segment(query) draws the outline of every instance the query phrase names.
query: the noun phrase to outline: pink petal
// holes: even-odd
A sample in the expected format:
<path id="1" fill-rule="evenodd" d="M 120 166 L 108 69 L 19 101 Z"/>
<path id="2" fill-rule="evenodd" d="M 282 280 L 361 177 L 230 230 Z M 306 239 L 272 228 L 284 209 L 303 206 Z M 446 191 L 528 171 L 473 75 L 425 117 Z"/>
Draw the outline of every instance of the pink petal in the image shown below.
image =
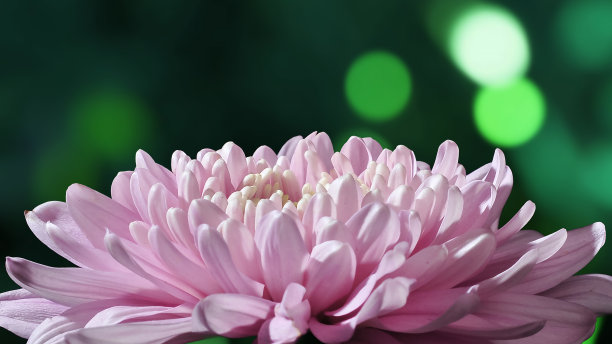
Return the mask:
<path id="1" fill-rule="evenodd" d="M 130 210 L 135 213 L 138 212 L 134 205 L 133 197 L 130 191 L 130 178 L 134 171 L 125 171 L 123 172 L 119 172 L 113 180 L 111 187 L 111 198 L 126 208 Z"/>
<path id="2" fill-rule="evenodd" d="M 494 236 L 488 233 L 478 234 L 478 232 L 471 232 L 456 238 L 443 245 L 447 247 L 449 254 L 444 266 L 438 271 L 438 275 L 426 284 L 423 288 L 432 288 L 436 289 L 451 288 L 468 279 L 480 271 L 495 250 L 495 241 Z"/>
<path id="3" fill-rule="evenodd" d="M 74 184 L 68 188 L 66 195 L 66 202 L 71 215 L 76 223 L 95 247 L 100 249 L 104 249 L 104 236 L 107 229 L 111 230 L 117 235 L 128 240 L 132 237 L 129 231 L 129 223 L 135 220 L 139 220 L 138 216 L 128 209 L 100 193 L 82 185 Z"/>
<path id="4" fill-rule="evenodd" d="M 515 234 L 520 230 L 526 225 L 533 215 L 535 211 L 535 205 L 532 201 L 527 201 L 519 210 L 503 227 L 495 232 L 496 238 L 498 245 L 502 243 Z"/>
<path id="5" fill-rule="evenodd" d="M 372 203 L 361 209 L 347 222 L 347 226 L 350 232 L 354 235 L 356 243 L 355 252 L 359 265 L 364 265 L 363 270 L 365 272 L 379 262 L 385 251 L 399 239 L 400 231 L 400 226 L 397 214 L 389 206 L 379 203 Z"/>
<path id="6" fill-rule="evenodd" d="M 227 164 L 230 175 L 231 181 L 234 188 L 237 188 L 241 183 L 243 179 L 247 174 L 246 157 L 244 153 L 240 147 L 232 142 L 227 142 L 222 148 L 219 153 L 223 158 Z"/>
<path id="7" fill-rule="evenodd" d="M 72 332 L 65 336 L 66 344 L 122 344 L 126 343 L 141 344 L 149 344 L 170 343 L 177 337 L 192 333 L 191 320 L 188 318 L 179 318 L 153 321 L 128 323 L 109 326 L 87 328 Z M 209 334 L 202 333 L 199 338 L 204 337 Z"/>
<path id="8" fill-rule="evenodd" d="M 395 277 L 397 278 L 388 279 L 384 281 L 373 291 L 357 314 L 351 321 L 354 325 L 359 324 L 371 319 L 381 317 L 402 307 L 406 304 L 410 290 L 411 285 L 414 283 L 414 279 L 409 279 L 402 277 Z"/>
<path id="9" fill-rule="evenodd" d="M 474 293 L 458 289 L 450 290 L 428 291 L 414 293 L 400 310 L 372 322 L 372 325 L 379 328 L 396 332 L 415 333 L 424 333 L 434 331 L 456 321 L 473 312 L 478 308 L 479 302 L 479 297 Z"/>
<path id="10" fill-rule="evenodd" d="M 340 152 L 347 157 L 351 164 L 353 170 L 356 175 L 359 175 L 366 169 L 368 162 L 376 159 L 371 159 L 371 155 L 367 146 L 363 139 L 353 136 L 343 145 Z"/>
<path id="11" fill-rule="evenodd" d="M 306 333 L 308 329 L 308 321 L 310 317 L 311 311 L 310 305 L 308 300 L 302 300 L 307 290 L 302 286 L 293 282 L 286 289 L 280 304 L 276 305 L 275 310 L 275 317 L 265 322 L 260 329 L 258 336 L 258 343 L 293 343 L 302 335 Z"/>
<path id="12" fill-rule="evenodd" d="M 139 168 L 147 169 L 154 178 L 156 180 L 164 184 L 167 189 L 174 194 L 177 194 L 176 181 L 174 176 L 171 172 L 161 165 L 157 164 L 151 157 L 149 154 L 142 150 L 138 150 L 136 157 L 136 167 Z"/>
<path id="13" fill-rule="evenodd" d="M 518 322 L 518 324 L 510 323 L 504 323 L 500 324 L 493 320 L 486 317 L 480 317 L 473 315 L 468 315 L 453 323 L 441 330 L 442 332 L 453 334 L 458 337 L 463 335 L 469 338 L 485 338 L 498 340 L 517 339 L 531 336 L 543 329 L 546 323 L 545 320 L 526 322 Z"/>
<path id="14" fill-rule="evenodd" d="M 277 160 L 277 157 L 273 150 L 269 147 L 264 145 L 256 149 L 254 153 L 253 154 L 253 158 L 256 164 L 259 160 L 261 160 L 262 159 L 266 161 L 270 167 L 275 165 Z"/>
<path id="15" fill-rule="evenodd" d="M 32 211 L 25 214 L 26 220 L 32 231 L 37 237 L 40 240 L 53 250 L 76 265 L 102 270 L 111 270 L 122 269 L 108 259 L 108 253 L 93 246 L 89 240 L 72 218 L 65 203 L 59 202 L 47 202 L 37 207 Z"/>
<path id="16" fill-rule="evenodd" d="M 354 179 L 352 175 L 345 175 L 334 180 L 329 186 L 328 192 L 336 204 L 337 219 L 346 223 L 351 216 L 356 213 L 359 208 L 359 187 Z"/>
<path id="17" fill-rule="evenodd" d="M 483 281 L 478 284 L 478 293 L 482 295 L 493 292 L 499 292 L 509 288 L 521 282 L 522 280 L 532 269 L 536 265 L 538 254 L 536 250 L 531 250 L 522 256 L 514 265 L 493 277 Z"/>
<path id="18" fill-rule="evenodd" d="M 200 225 L 205 224 L 212 228 L 216 229 L 221 222 L 225 221 L 228 217 L 225 212 L 220 209 L 210 201 L 205 199 L 199 199 L 192 201 L 189 207 L 188 214 L 189 227 L 190 227 L 193 234 Z"/>
<path id="19" fill-rule="evenodd" d="M 313 137 L 311 139 L 315 147 L 315 149 L 321 160 L 325 165 L 325 169 L 327 172 L 332 169 L 331 158 L 334 153 L 333 146 L 331 140 L 327 134 L 323 132 L 317 134 Z"/>
<path id="20" fill-rule="evenodd" d="M 240 294 L 215 294 L 207 297 L 198 303 L 194 309 L 192 314 L 193 324 L 193 329 L 197 331 L 210 331 L 218 335 L 233 338 L 237 338 L 255 335 L 265 320 L 273 316 L 274 308 L 275 303 L 268 300 L 252 296 Z"/>
<path id="21" fill-rule="evenodd" d="M 168 268 L 171 271 L 195 289 L 201 292 L 200 297 L 215 293 L 222 292 L 222 288 L 218 285 L 213 277 L 204 266 L 195 263 L 186 257 L 168 240 L 157 226 L 153 226 L 149 232 L 149 240 L 153 248 L 161 260 Z"/>
<path id="22" fill-rule="evenodd" d="M 102 310 L 96 314 L 89 320 L 85 326 L 86 328 L 113 325 L 122 323 L 172 319 L 190 317 L 192 312 L 192 306 L 180 305 L 176 307 L 160 306 L 151 306 L 127 302 L 127 304 L 108 307 Z"/>
<path id="23" fill-rule="evenodd" d="M 88 239 L 80 231 L 79 234 L 73 235 L 64 228 L 61 228 L 48 221 L 45 228 L 49 237 L 55 244 L 75 265 L 101 271 L 126 271 L 126 269 L 115 261 L 112 258 L 107 252 L 92 246 Z"/>
<path id="24" fill-rule="evenodd" d="M 401 165 L 405 167 L 406 171 L 406 180 L 403 182 L 408 185 L 417 172 L 417 161 L 413 151 L 402 145 L 398 145 L 393 151 L 390 156 L 389 162 L 389 166 L 396 165 Z"/>
<path id="25" fill-rule="evenodd" d="M 364 137 L 362 139 L 369 153 L 371 161 L 375 161 L 378 157 L 383 149 L 381 145 L 377 141 L 370 137 Z"/>
<path id="26" fill-rule="evenodd" d="M 197 298 L 184 290 L 161 278 L 159 278 L 146 271 L 132 256 L 126 249 L 121 241 L 121 239 L 112 233 L 108 233 L 105 237 L 105 243 L 110 254 L 115 260 L 139 276 L 149 281 L 155 285 L 161 290 L 168 294 L 163 297 L 167 298 L 184 301 L 197 301 Z"/>
<path id="27" fill-rule="evenodd" d="M 295 136 L 290 139 L 283 145 L 279 151 L 278 156 L 285 156 L 289 159 L 291 159 L 292 158 L 297 145 L 303 138 L 302 136 Z"/>
<path id="28" fill-rule="evenodd" d="M 99 312 L 103 310 L 126 302 L 125 298 L 108 300 L 95 301 L 79 305 L 68 309 L 59 315 L 45 320 L 33 331 L 28 340 L 28 344 L 62 344 L 66 343 L 65 338 L 66 334 L 74 332 L 83 328 L 89 320 Z"/>
<path id="29" fill-rule="evenodd" d="M 261 263 L 264 270 L 264 278 L 267 287 L 273 300 L 280 300 L 287 286 L 292 282 L 301 284 L 308 260 L 308 254 L 298 227 L 295 222 L 290 216 L 278 211 L 273 211 L 264 218 L 260 227 L 255 236 L 255 242 L 261 254 Z"/>
<path id="30" fill-rule="evenodd" d="M 117 298 L 126 296 L 147 298 L 159 294 L 155 291 L 151 295 L 152 286 L 141 279 L 135 279 L 132 275 L 116 272 L 103 272 L 78 268 L 53 268 L 42 265 L 20 258 L 14 258 L 8 257 L 6 261 L 7 272 L 14 281 L 25 289 L 37 295 L 58 303 L 71 306 L 95 300 Z M 118 280 L 124 281 L 120 284 L 116 284 Z"/>
<path id="31" fill-rule="evenodd" d="M 220 234 L 216 229 L 212 229 L 206 225 L 201 225 L 197 231 L 197 243 L 203 260 L 211 274 L 225 292 L 251 295 L 260 297 L 263 293 L 264 285 L 249 278 L 237 269 L 232 259 L 227 245 Z"/>
<path id="32" fill-rule="evenodd" d="M 354 239 L 352 235 L 348 232 L 348 228 L 342 222 L 338 221 L 331 217 L 322 217 L 318 222 L 314 228 L 315 240 L 315 245 L 321 244 L 326 241 L 335 240 L 349 244 L 352 247 L 354 247 Z"/>
<path id="33" fill-rule="evenodd" d="M 380 282 L 390 275 L 398 270 L 406 260 L 404 252 L 398 249 L 394 249 L 385 253 L 380 262 L 376 270 L 354 288 L 344 305 L 338 309 L 326 313 L 326 315 L 337 317 L 343 317 L 353 312 L 361 307 L 369 297 L 376 286 L 380 285 Z"/>
<path id="34" fill-rule="evenodd" d="M 516 343 L 575 343 L 579 342 L 592 331 L 596 319 L 594 314 L 586 307 L 573 303 L 541 296 L 503 292 L 489 296 L 482 302 L 477 314 L 481 316 L 489 316 L 494 317 L 500 321 L 509 321 L 502 319 L 507 318 L 526 322 L 546 320 L 546 324 L 543 329 L 531 337 L 516 339 Z"/>
<path id="35" fill-rule="evenodd" d="M 459 150 L 457 145 L 452 141 L 448 140 L 441 144 L 438 150 L 434 164 L 432 169 L 432 173 L 436 174 L 440 174 L 444 176 L 448 179 L 452 178 L 457 167 L 459 154 Z"/>
<path id="36" fill-rule="evenodd" d="M 263 276 L 261 264 L 261 258 L 256 246 L 252 235 L 245 225 L 238 221 L 229 219 L 220 224 L 218 229 L 228 246 L 232 259 L 239 270 L 254 280 L 261 282 L 263 281 Z"/>
<path id="37" fill-rule="evenodd" d="M 338 241 L 327 241 L 314 247 L 311 253 L 305 276 L 305 284 L 313 314 L 316 314 L 343 299 L 350 291 L 354 280 L 356 265 L 356 260 L 355 255 L 352 249 L 348 244 Z"/>
<path id="38" fill-rule="evenodd" d="M 560 249 L 548 259 L 536 265 L 520 284 L 512 288 L 511 291 L 533 294 L 544 291 L 553 287 L 571 276 L 587 264 L 592 259 L 602 246 L 605 240 L 605 228 L 603 224 L 598 222 L 590 226 L 570 231 L 567 234 L 568 238 Z"/>
<path id="39" fill-rule="evenodd" d="M 588 308 L 592 311 L 599 314 L 607 314 L 612 313 L 612 277 L 607 275 L 595 274 L 573 276 L 551 289 L 546 291 L 542 295 L 570 302 L 584 306 Z"/>
<path id="40" fill-rule="evenodd" d="M 10 331 L 23 338 L 28 338 L 37 326 L 47 318 L 53 317 L 65 311 L 67 307 L 42 298 L 38 298 L 33 294 L 23 289 L 19 289 L 6 292 L 0 294 L 0 326 Z"/>

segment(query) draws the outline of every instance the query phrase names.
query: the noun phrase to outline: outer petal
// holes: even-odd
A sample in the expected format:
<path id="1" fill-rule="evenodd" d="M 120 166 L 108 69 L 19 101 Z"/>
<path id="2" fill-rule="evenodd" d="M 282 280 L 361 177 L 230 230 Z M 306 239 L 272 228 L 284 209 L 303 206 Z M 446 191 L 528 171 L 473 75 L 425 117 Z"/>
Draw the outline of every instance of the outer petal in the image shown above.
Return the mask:
<path id="1" fill-rule="evenodd" d="M 592 332 L 596 319 L 594 314 L 586 307 L 576 304 L 543 296 L 509 293 L 498 293 L 488 297 L 482 303 L 478 310 L 479 315 L 495 318 L 498 321 L 519 321 L 528 322 L 546 320 L 546 324 L 542 330 L 530 337 L 513 340 L 507 343 L 554 343 L 567 344 L 580 342 Z"/>
<path id="2" fill-rule="evenodd" d="M 135 220 L 139 220 L 141 218 L 130 210 L 102 194 L 79 184 L 73 184 L 68 189 L 66 193 L 66 200 L 71 216 L 94 246 L 100 249 L 104 250 L 104 237 L 107 229 L 109 229 L 114 233 L 122 238 L 131 239 L 129 228 L 129 223 Z"/>
<path id="3" fill-rule="evenodd" d="M 193 311 L 193 329 L 197 331 L 208 331 L 223 336 L 233 338 L 237 338 L 255 335 L 265 320 L 273 316 L 275 303 L 268 300 L 252 296 L 240 294 L 215 294 L 207 297 L 204 300 L 200 301 Z"/>
<path id="4" fill-rule="evenodd" d="M 38 298 L 33 294 L 23 289 L 19 289 L 0 294 L 0 327 L 3 327 L 21 337 L 28 338 L 38 325 L 47 318 L 53 317 L 65 311 L 67 307 L 53 302 L 43 298 Z"/>
<path id="5" fill-rule="evenodd" d="M 182 337 L 180 342 L 184 344 L 185 334 L 191 334 L 192 331 L 190 318 L 180 318 L 178 319 L 172 319 L 141 322 L 129 323 L 100 327 L 85 328 L 68 334 L 65 337 L 66 344 L 122 344 L 126 343 L 141 344 L 171 343 L 175 337 Z M 209 335 L 205 332 L 200 334 L 192 334 L 192 339 L 202 338 Z"/>
<path id="6" fill-rule="evenodd" d="M 594 274 L 592 275 L 580 275 L 571 277 L 553 288 L 543 293 L 542 295 L 567 301 L 584 306 L 599 314 L 612 313 L 612 277 L 607 275 Z"/>
<path id="7" fill-rule="evenodd" d="M 87 237 L 75 222 L 69 212 L 67 204 L 62 202 L 53 201 L 37 206 L 33 211 L 25 212 L 25 217 L 29 226 L 38 239 L 54 251 L 76 265 L 81 266 L 86 266 L 91 268 L 104 270 L 115 269 L 119 267 L 108 259 L 108 253 L 93 246 Z"/>
<path id="8" fill-rule="evenodd" d="M 602 246 L 605 240 L 605 229 L 603 224 L 598 222 L 590 226 L 570 231 L 567 234 L 568 237 L 563 246 L 550 258 L 536 265 L 521 283 L 510 289 L 515 292 L 534 294 L 550 289 L 571 276 L 587 264 L 592 259 Z"/>
<path id="9" fill-rule="evenodd" d="M 77 268 L 53 268 L 42 265 L 20 258 L 12 258 L 8 257 L 6 262 L 7 270 L 12 279 L 25 289 L 49 300 L 66 305 L 76 305 L 95 300 L 117 298 L 127 296 L 139 298 L 155 297 L 158 293 L 152 290 L 152 286 L 147 282 L 128 274 L 102 272 Z M 123 281 L 119 285 L 118 281 Z"/>

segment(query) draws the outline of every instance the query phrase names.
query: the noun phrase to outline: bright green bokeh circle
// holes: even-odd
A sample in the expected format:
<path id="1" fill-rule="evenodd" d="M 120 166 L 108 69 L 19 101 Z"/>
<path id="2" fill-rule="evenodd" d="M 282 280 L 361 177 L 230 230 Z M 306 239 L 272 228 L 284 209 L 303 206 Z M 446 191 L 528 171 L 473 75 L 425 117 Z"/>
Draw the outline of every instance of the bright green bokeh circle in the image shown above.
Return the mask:
<path id="1" fill-rule="evenodd" d="M 374 121 L 384 121 L 396 117 L 407 104 L 411 90 L 411 81 L 408 69 L 400 59 L 391 53 L 381 51 L 367 52 L 352 63 L 348 71 L 345 82 L 345 90 L 348 101 L 352 108 L 363 118 Z"/>
<path id="2" fill-rule="evenodd" d="M 478 4 L 467 8 L 457 16 L 451 25 L 448 41 L 448 46 L 450 55 L 457 67 L 471 79 L 481 85 L 500 85 L 508 83 L 524 74 L 529 64 L 530 54 L 527 38 L 520 22 L 508 11 L 498 6 Z"/>
<path id="3" fill-rule="evenodd" d="M 525 79 L 520 79 L 512 83 L 501 87 L 484 87 L 477 94 L 474 105 L 474 115 L 476 125 L 479 131 L 487 140 L 496 145 L 507 147 L 519 146 L 532 138 L 542 127 L 545 117 L 545 101 L 539 89 L 531 82 Z"/>

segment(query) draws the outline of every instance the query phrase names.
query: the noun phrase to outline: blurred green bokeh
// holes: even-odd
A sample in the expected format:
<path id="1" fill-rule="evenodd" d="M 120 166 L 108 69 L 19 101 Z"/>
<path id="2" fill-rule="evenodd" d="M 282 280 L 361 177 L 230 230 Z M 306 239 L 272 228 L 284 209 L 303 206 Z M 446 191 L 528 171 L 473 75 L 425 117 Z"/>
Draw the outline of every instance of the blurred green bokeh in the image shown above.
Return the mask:
<path id="1" fill-rule="evenodd" d="M 0 204 L 3 255 L 20 256 L 53 266 L 69 266 L 32 236 L 22 217 L 23 211 L 49 200 L 64 200 L 66 187 L 79 182 L 107 194 L 116 172 L 133 169 L 136 149 L 143 148 L 162 164 L 169 166 L 171 153 L 178 148 L 193 156 L 203 147 L 219 148 L 228 140 L 235 141 L 249 154 L 264 143 L 277 151 L 289 137 L 325 130 L 331 137 L 337 150 L 350 135 L 372 136 L 389 148 L 401 143 L 414 150 L 418 159 L 432 164 L 438 144 L 449 138 L 460 145 L 462 162 L 469 171 L 490 161 L 495 146 L 503 146 L 516 183 L 501 221 L 507 220 L 527 200 L 533 200 L 539 209 L 527 227 L 549 233 L 560 228 L 577 228 L 599 221 L 609 224 L 612 214 L 612 0 L 567 0 L 547 2 L 435 0 L 428 3 L 394 0 L 382 2 L 338 1 L 289 2 L 280 0 L 244 2 L 71 0 L 64 1 L 0 2 L 0 43 L 2 47 L 0 78 L 0 176 L 3 182 Z M 609 242 L 583 271 L 612 274 L 612 249 Z M 1 330 L 0 343 L 25 343 L 23 339 Z M 600 325 L 600 343 L 607 342 L 610 320 Z M 1 290 L 16 288 L 6 274 L 0 274 Z M 227 341 L 217 338 L 198 342 L 210 344 Z"/>

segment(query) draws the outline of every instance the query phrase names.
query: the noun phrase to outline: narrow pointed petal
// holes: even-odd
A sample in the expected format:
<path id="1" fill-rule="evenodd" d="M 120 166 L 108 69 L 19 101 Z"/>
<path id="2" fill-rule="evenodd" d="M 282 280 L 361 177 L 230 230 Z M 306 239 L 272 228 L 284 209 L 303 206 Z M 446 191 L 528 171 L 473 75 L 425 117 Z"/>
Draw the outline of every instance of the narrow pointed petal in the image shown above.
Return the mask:
<path id="1" fill-rule="evenodd" d="M 68 307 L 45 299 L 37 297 L 33 294 L 23 289 L 19 289 L 6 292 L 0 294 L 0 326 L 10 331 L 23 338 L 28 338 L 37 326 L 47 318 L 54 317 L 65 311 Z"/>
<path id="2" fill-rule="evenodd" d="M 576 304 L 582 305 L 590 309 L 597 314 L 605 314 L 612 313 L 612 277 L 607 275 L 595 274 L 583 275 L 573 276 L 551 289 L 541 294 L 541 295 L 567 301 Z"/>
<path id="3" fill-rule="evenodd" d="M 134 259 L 126 249 L 122 243 L 120 238 L 110 232 L 105 237 L 105 244 L 112 257 L 118 262 L 137 275 L 149 281 L 155 285 L 161 290 L 169 294 L 164 297 L 166 298 L 178 300 L 191 301 L 197 300 L 194 296 L 170 283 L 159 278 L 144 270 L 142 266 L 137 262 Z"/>
<path id="4" fill-rule="evenodd" d="M 159 227 L 153 226 L 149 232 L 149 241 L 163 263 L 172 271 L 187 283 L 201 292 L 201 297 L 214 293 L 222 292 L 221 288 L 212 276 L 204 266 L 195 263 L 180 253 L 178 249 L 165 237 Z"/>
<path id="5" fill-rule="evenodd" d="M 533 294 L 541 292 L 551 288 L 573 275 L 590 261 L 600 249 L 605 240 L 605 226 L 601 223 L 596 223 L 590 226 L 566 232 L 568 237 L 560 249 L 548 259 L 536 265 L 524 279 L 517 285 L 511 289 L 512 291 Z"/>
<path id="6" fill-rule="evenodd" d="M 79 227 L 95 247 L 104 249 L 104 236 L 107 229 L 111 229 L 114 233 L 123 238 L 131 238 L 129 231 L 129 223 L 140 218 L 133 212 L 107 197 L 93 190 L 81 185 L 73 184 L 68 189 L 66 195 L 66 201 L 70 214 Z"/>
<path id="7" fill-rule="evenodd" d="M 112 182 L 111 189 L 111 197 L 112 199 L 133 212 L 137 212 L 136 207 L 135 209 L 133 198 L 130 191 L 130 179 L 133 172 L 131 171 L 125 171 L 123 172 L 119 172 Z"/>
<path id="8" fill-rule="evenodd" d="M 7 270 L 11 278 L 23 288 L 39 296 L 64 305 L 76 305 L 90 301 L 108 298 L 135 297 L 140 294 L 146 295 L 146 291 L 152 289 L 151 285 L 141 279 L 136 279 L 124 273 L 112 272 L 101 272 L 76 268 L 53 268 L 31 262 L 21 258 L 12 258 L 8 257 L 6 262 Z M 126 280 L 121 284 L 117 284 L 116 280 Z"/>

